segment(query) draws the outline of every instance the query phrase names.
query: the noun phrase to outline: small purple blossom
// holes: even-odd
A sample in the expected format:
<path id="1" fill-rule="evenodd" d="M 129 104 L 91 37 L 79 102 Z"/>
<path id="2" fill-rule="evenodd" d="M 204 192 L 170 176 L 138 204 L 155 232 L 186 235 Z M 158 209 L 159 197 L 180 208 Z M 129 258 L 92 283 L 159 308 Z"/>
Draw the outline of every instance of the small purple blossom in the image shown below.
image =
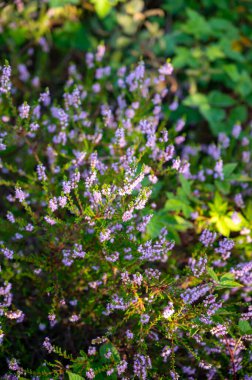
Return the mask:
<path id="1" fill-rule="evenodd" d="M 210 230 L 205 229 L 201 234 L 199 241 L 206 247 L 212 246 L 217 237 L 217 234 L 214 232 L 208 231 Z"/>
<path id="2" fill-rule="evenodd" d="M 199 299 L 203 297 L 210 289 L 209 285 L 198 285 L 200 286 L 195 286 L 197 287 L 187 289 L 184 293 L 181 294 L 181 297 L 185 303 L 190 304 L 194 303 L 195 302 Z"/>
<path id="3" fill-rule="evenodd" d="M 242 129 L 241 126 L 242 125 L 237 124 L 235 125 L 234 126 L 232 130 L 232 136 L 237 139 L 238 138 L 240 134 Z"/>
<path id="4" fill-rule="evenodd" d="M 23 103 L 19 108 L 19 114 L 21 118 L 21 119 L 25 119 L 29 118 L 30 107 L 27 103 Z"/>
<path id="5" fill-rule="evenodd" d="M 150 316 L 147 314 L 142 314 L 140 318 L 140 322 L 143 324 L 147 324 L 149 322 Z"/>
<path id="6" fill-rule="evenodd" d="M 173 302 L 169 302 L 168 306 L 165 307 L 163 311 L 163 317 L 166 319 L 170 318 L 174 313 L 175 311 L 174 312 Z"/>
<path id="7" fill-rule="evenodd" d="M 50 353 L 54 351 L 54 349 L 51 343 L 49 338 L 47 337 L 46 337 L 43 343 L 43 347 L 47 350 L 48 353 Z"/>
<path id="8" fill-rule="evenodd" d="M 87 372 L 86 370 L 86 375 L 87 379 L 91 380 L 95 378 L 95 373 L 93 369 L 91 367 Z"/>
<path id="9" fill-rule="evenodd" d="M 15 192 L 15 198 L 19 200 L 20 203 L 24 202 L 25 200 L 28 196 L 28 194 L 23 191 L 20 187 L 16 187 Z"/>
<path id="10" fill-rule="evenodd" d="M 7 64 L 3 66 L 1 75 L 0 80 L 0 92 L 2 93 L 6 93 L 10 92 L 11 88 L 11 80 L 10 82 L 11 74 L 11 67 Z"/>
<path id="11" fill-rule="evenodd" d="M 44 165 L 42 164 L 41 164 L 37 166 L 37 171 L 38 179 L 41 181 L 46 181 L 47 177 L 46 174 L 45 170 L 46 172 L 46 169 Z"/>

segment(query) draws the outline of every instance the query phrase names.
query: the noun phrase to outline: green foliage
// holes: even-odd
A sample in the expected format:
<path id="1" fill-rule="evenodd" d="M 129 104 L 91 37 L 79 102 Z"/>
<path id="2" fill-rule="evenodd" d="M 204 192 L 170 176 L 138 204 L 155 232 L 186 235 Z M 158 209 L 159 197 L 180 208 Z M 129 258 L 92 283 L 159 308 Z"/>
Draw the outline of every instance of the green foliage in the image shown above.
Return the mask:
<path id="1" fill-rule="evenodd" d="M 27 45 L 35 47 L 41 37 L 46 37 L 59 59 L 59 67 L 56 71 L 58 77 L 63 75 L 64 56 L 69 53 L 74 56 L 80 51 L 86 51 L 103 39 L 109 45 L 113 56 L 113 64 L 117 65 L 122 59 L 131 62 L 140 56 L 149 56 L 148 49 L 153 50 L 157 58 L 151 57 L 151 64 L 155 65 L 157 59 L 169 56 L 173 58 L 173 64 L 176 70 L 177 83 L 183 90 L 184 102 L 178 107 L 178 113 L 186 116 L 188 122 L 194 124 L 195 112 L 191 112 L 190 107 L 196 108 L 202 125 L 206 122 L 215 137 L 220 132 L 231 133 L 232 127 L 236 122 L 247 122 L 249 115 L 248 110 L 252 102 L 251 57 L 250 51 L 252 44 L 251 40 L 252 30 L 250 20 L 251 5 L 245 1 L 241 6 L 238 0 L 234 1 L 230 7 L 228 0 L 222 3 L 216 2 L 185 0 L 176 1 L 162 0 L 158 9 L 154 1 L 145 3 L 141 0 L 128 1 L 106 0 L 81 1 L 77 0 L 50 0 L 47 6 L 36 9 L 37 4 L 34 0 L 18 12 L 13 5 L 7 6 L 2 13 L 3 31 L 0 43 L 0 48 L 8 47 L 12 62 L 23 61 L 22 57 L 18 57 L 19 47 Z M 9 17 L 15 18 L 16 27 L 10 26 Z M 125 48 L 127 52 L 126 57 L 122 55 Z"/>
<path id="2" fill-rule="evenodd" d="M 69 371 L 67 371 L 68 377 L 69 375 L 69 380 L 83 380 L 85 379 L 81 376 L 77 374 L 75 374 Z"/>

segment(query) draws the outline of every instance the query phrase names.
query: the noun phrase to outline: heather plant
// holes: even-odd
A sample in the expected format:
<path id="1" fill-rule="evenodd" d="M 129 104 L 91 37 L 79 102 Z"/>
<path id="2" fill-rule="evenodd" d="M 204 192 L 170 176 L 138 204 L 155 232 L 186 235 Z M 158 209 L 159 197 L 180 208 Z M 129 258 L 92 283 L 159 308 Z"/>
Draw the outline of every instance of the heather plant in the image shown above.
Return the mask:
<path id="1" fill-rule="evenodd" d="M 251 256 L 247 241 L 237 245 L 229 235 L 233 230 L 225 231 L 218 228 L 217 222 L 207 218 L 203 202 L 222 202 L 218 197 L 227 195 L 226 182 L 232 181 L 230 189 L 239 189 L 233 200 L 240 211 L 248 201 L 249 191 L 241 194 L 239 180 L 249 183 L 249 166 L 246 160 L 238 166 L 230 165 L 228 153 L 223 152 L 224 166 L 219 155 L 213 162 L 211 154 L 202 155 L 202 175 L 190 168 L 189 144 L 183 141 L 183 119 L 174 125 L 170 118 L 174 108 L 169 96 L 173 68 L 169 60 L 154 71 L 142 61 L 130 68 L 122 66 L 117 71 L 107 64 L 104 45 L 100 45 L 95 53 L 87 53 L 82 71 L 72 64 L 60 97 L 49 87 L 38 93 L 33 83 L 32 92 L 22 92 L 12 84 L 12 70 L 7 61 L 2 65 L 0 81 L 1 103 L 1 179 L 1 271 L 0 300 L 1 374 L 4 379 L 143 379 L 234 379 L 251 377 Z M 169 203 L 177 197 L 182 197 L 180 208 L 169 207 Z M 188 242 L 180 244 L 186 235 Z M 205 218 L 205 225 L 199 222 Z"/>

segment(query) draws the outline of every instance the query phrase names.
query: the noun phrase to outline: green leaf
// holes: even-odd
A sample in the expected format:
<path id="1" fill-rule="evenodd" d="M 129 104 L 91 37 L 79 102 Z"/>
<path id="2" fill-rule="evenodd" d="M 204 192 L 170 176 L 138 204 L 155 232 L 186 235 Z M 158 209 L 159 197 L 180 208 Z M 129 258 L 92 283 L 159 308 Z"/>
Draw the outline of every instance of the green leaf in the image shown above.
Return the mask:
<path id="1" fill-rule="evenodd" d="M 225 94 L 219 91 L 214 90 L 216 91 L 210 91 L 208 98 L 209 104 L 214 107 L 228 107 L 232 106 L 236 103 L 234 99 L 228 95 Z"/>
<path id="2" fill-rule="evenodd" d="M 165 204 L 165 210 L 172 211 L 176 211 L 178 212 L 183 211 L 184 216 L 187 218 L 190 216 L 193 211 L 193 208 L 188 205 L 187 203 L 182 200 L 173 198 L 174 199 L 169 199 Z"/>
<path id="3" fill-rule="evenodd" d="M 116 3 L 115 1 L 103 0 L 91 0 L 91 1 L 94 5 L 96 13 L 97 13 L 100 18 L 103 18 L 108 15 L 108 14 L 112 8 Z"/>
<path id="4" fill-rule="evenodd" d="M 99 351 L 102 361 L 106 363 L 111 361 L 111 359 L 112 357 L 115 362 L 120 362 L 120 356 L 116 348 L 113 344 L 109 342 L 104 344 L 100 347 Z M 112 353 L 111 358 L 107 359 L 105 356 L 105 354 L 109 351 L 113 352 Z"/>
<path id="5" fill-rule="evenodd" d="M 195 93 L 185 98 L 185 99 L 183 102 L 184 105 L 191 107 L 198 107 L 203 109 L 209 106 L 208 99 L 206 95 L 199 93 Z"/>
<path id="6" fill-rule="evenodd" d="M 233 280 L 234 278 L 234 274 L 232 273 L 227 273 L 223 275 L 222 275 L 220 279 L 221 283 L 223 281 Z"/>
<path id="7" fill-rule="evenodd" d="M 165 204 L 165 209 L 169 211 L 178 211 L 178 212 L 182 210 L 183 206 L 183 203 L 178 199 L 168 199 Z"/>
<path id="8" fill-rule="evenodd" d="M 238 326 L 240 330 L 243 334 L 243 335 L 250 334 L 251 334 L 252 330 L 252 328 L 250 324 L 247 320 L 239 320 Z"/>
<path id="9" fill-rule="evenodd" d="M 152 239 L 158 237 L 162 228 L 165 227 L 168 229 L 168 237 L 174 239 L 177 243 L 181 242 L 178 234 L 177 231 L 184 231 L 192 227 L 192 224 L 186 220 L 181 217 L 169 214 L 166 210 L 160 210 L 154 214 L 147 226 L 146 237 L 147 239 L 152 238 Z"/>
<path id="10" fill-rule="evenodd" d="M 246 217 L 248 220 L 252 220 L 252 200 L 250 200 L 247 205 L 247 207 L 246 207 L 244 212 Z"/>
<path id="11" fill-rule="evenodd" d="M 71 48 L 81 50 L 87 50 L 90 44 L 88 35 L 84 25 L 80 22 L 76 21 L 72 22 L 73 21 L 66 21 L 62 28 L 58 28 L 53 31 L 53 38 L 56 46 L 62 49 L 69 49 Z"/>
<path id="12" fill-rule="evenodd" d="M 226 73 L 234 82 L 238 82 L 240 78 L 240 74 L 239 74 L 237 66 L 233 64 L 225 64 L 227 65 L 223 65 L 223 69 Z"/>
<path id="13" fill-rule="evenodd" d="M 241 229 L 241 224 L 239 223 L 235 223 L 232 218 L 232 217 L 231 217 L 227 215 L 228 216 L 224 216 L 225 220 L 225 222 L 228 227 L 231 231 L 240 231 Z M 230 215 L 232 216 L 232 214 Z"/>
<path id="14" fill-rule="evenodd" d="M 212 279 L 216 282 L 218 282 L 218 277 L 217 275 L 212 268 L 208 267 L 207 270 L 207 272 Z"/>
<path id="15" fill-rule="evenodd" d="M 225 18 L 215 17 L 211 17 L 208 22 L 212 29 L 212 33 L 214 36 L 222 38 L 224 34 L 229 36 L 233 38 L 237 37 L 238 39 L 239 35 L 239 29 L 235 27 L 233 23 L 229 21 Z M 218 4 L 219 6 L 219 1 Z M 226 9 L 226 4 L 225 7 Z"/>
<path id="16" fill-rule="evenodd" d="M 214 199 L 214 206 L 216 211 L 220 214 L 226 213 L 228 205 L 224 200 L 222 196 L 217 192 L 216 193 Z"/>
<path id="17" fill-rule="evenodd" d="M 192 34 L 195 37 L 199 39 L 203 39 L 207 37 L 208 36 L 210 36 L 212 31 L 210 26 L 204 17 L 199 13 L 191 9 L 187 9 L 186 11 L 188 16 L 188 21 L 181 25 L 181 30 L 188 34 Z"/>
<path id="18" fill-rule="evenodd" d="M 216 186 L 219 191 L 224 194 L 229 194 L 230 192 L 231 187 L 230 182 L 226 181 L 216 180 L 215 183 Z"/>
<path id="19" fill-rule="evenodd" d="M 239 81 L 237 84 L 235 89 L 237 93 L 238 93 L 244 98 L 250 94 L 252 90 L 252 82 L 249 73 L 245 71 L 243 71 L 240 76 Z"/>
<path id="20" fill-rule="evenodd" d="M 222 281 L 222 282 L 218 284 L 218 288 L 232 288 L 243 287 L 243 285 L 235 281 L 228 280 L 226 281 Z"/>
<path id="21" fill-rule="evenodd" d="M 68 377 L 69 375 L 69 380 L 85 380 L 83 377 L 77 374 L 75 374 L 69 371 L 67 371 Z"/>
<path id="22" fill-rule="evenodd" d="M 226 114 L 224 110 L 222 109 L 215 108 L 211 107 L 213 108 L 201 108 L 200 111 L 201 113 L 210 124 L 210 127 L 215 127 L 215 124 L 225 119 Z"/>
<path id="23" fill-rule="evenodd" d="M 230 163 L 226 164 L 223 166 L 223 170 L 224 178 L 227 179 L 233 172 L 234 171 L 238 164 L 236 163 Z"/>
<path id="24" fill-rule="evenodd" d="M 224 216 L 220 216 L 217 221 L 216 223 L 216 227 L 218 231 L 219 232 L 224 236 L 228 237 L 230 233 L 230 229 L 227 224 Z"/>
<path id="25" fill-rule="evenodd" d="M 192 223 L 191 223 L 185 219 L 180 216 L 176 215 L 175 214 L 175 219 L 177 223 L 176 228 L 179 231 L 186 231 L 187 229 L 192 227 Z"/>
<path id="26" fill-rule="evenodd" d="M 237 122 L 242 122 L 246 121 L 247 117 L 247 108 L 244 106 L 238 106 L 233 109 L 232 110 L 230 114 L 229 121 L 233 124 L 235 124 Z"/>
<path id="27" fill-rule="evenodd" d="M 222 47 L 215 44 L 212 45 L 209 45 L 206 49 L 206 54 L 209 60 L 211 61 L 215 61 L 217 59 L 225 57 Z"/>
<path id="28" fill-rule="evenodd" d="M 18 28 L 12 28 L 8 29 L 8 33 L 7 33 L 9 38 L 14 41 L 17 46 L 21 46 L 29 37 L 29 31 L 25 28 L 20 27 Z"/>
<path id="29" fill-rule="evenodd" d="M 178 69 L 181 68 L 188 66 L 191 67 L 197 67 L 198 65 L 198 63 L 196 59 L 192 57 L 192 55 L 188 48 L 182 47 L 177 47 L 175 52 L 176 54 L 176 55 L 172 62 L 174 67 Z"/>
<path id="30" fill-rule="evenodd" d="M 49 7 L 51 8 L 62 7 L 66 5 L 71 4 L 77 5 L 79 2 L 79 0 L 49 0 Z"/>
<path id="31" fill-rule="evenodd" d="M 191 194 L 191 185 L 190 181 L 186 179 L 183 175 L 179 175 L 179 179 L 183 190 L 184 190 L 184 193 L 188 196 L 192 195 Z"/>
<path id="32" fill-rule="evenodd" d="M 162 8 L 166 11 L 170 13 L 176 13 L 184 7 L 184 0 L 176 0 L 176 2 L 173 2 L 167 1 L 162 4 Z"/>

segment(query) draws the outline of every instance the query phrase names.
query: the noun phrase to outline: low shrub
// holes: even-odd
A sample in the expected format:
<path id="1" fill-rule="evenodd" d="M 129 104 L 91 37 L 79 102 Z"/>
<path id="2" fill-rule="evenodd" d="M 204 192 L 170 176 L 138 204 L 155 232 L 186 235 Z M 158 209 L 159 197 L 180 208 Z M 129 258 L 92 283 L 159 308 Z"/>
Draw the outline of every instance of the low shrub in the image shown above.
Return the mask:
<path id="1" fill-rule="evenodd" d="M 53 89 L 46 89 L 35 97 L 36 87 L 33 82 L 33 93 L 19 91 L 11 82 L 11 68 L 7 62 L 3 65 L 0 79 L 1 107 L 1 257 L 0 317 L 1 325 L 1 373 L 4 379 L 30 378 L 37 379 L 165 379 L 170 378 L 249 379 L 251 372 L 251 305 L 251 250 L 248 246 L 250 217 L 242 214 L 249 197 L 249 164 L 246 159 L 237 166 L 214 155 L 213 151 L 224 149 L 224 135 L 217 146 L 204 147 L 194 155 L 183 132 L 184 122 L 181 118 L 174 124 L 170 119 L 174 105 L 169 98 L 169 87 L 172 80 L 172 66 L 168 61 L 154 72 L 141 62 L 133 68 L 122 67 L 116 71 L 106 64 L 104 45 L 100 45 L 95 54 L 88 53 L 82 73 L 72 63 L 61 97 L 53 96 Z M 229 214 L 230 197 L 224 211 L 224 197 L 229 195 L 229 185 L 237 189 L 235 216 Z M 247 138 L 245 145 L 241 129 L 236 127 L 233 133 L 234 142 L 246 147 L 252 142 Z M 214 214 L 216 210 L 225 218 L 219 223 Z M 197 170 L 196 155 L 202 163 L 201 171 Z M 228 236 L 233 230 L 236 243 Z M 239 228 L 232 228 L 238 219 Z M 251 215 L 251 202 L 247 209 Z"/>

